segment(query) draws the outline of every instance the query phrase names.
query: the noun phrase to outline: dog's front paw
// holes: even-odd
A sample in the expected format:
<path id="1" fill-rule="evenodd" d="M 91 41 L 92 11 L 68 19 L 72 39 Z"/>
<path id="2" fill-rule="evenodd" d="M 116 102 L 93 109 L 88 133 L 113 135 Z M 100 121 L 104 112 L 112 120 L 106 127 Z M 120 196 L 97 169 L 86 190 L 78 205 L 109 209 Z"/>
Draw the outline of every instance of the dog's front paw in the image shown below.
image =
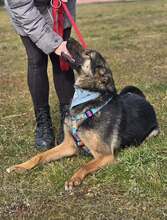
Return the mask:
<path id="1" fill-rule="evenodd" d="M 82 181 L 81 178 L 77 177 L 73 177 L 68 181 L 66 181 L 65 185 L 65 189 L 66 191 L 70 191 L 75 187 L 80 185 Z"/>
<path id="2" fill-rule="evenodd" d="M 15 166 L 12 166 L 6 169 L 6 172 L 9 173 L 14 172 L 12 171 L 19 172 L 23 172 L 27 169 L 22 166 L 18 165 L 13 165 Z"/>

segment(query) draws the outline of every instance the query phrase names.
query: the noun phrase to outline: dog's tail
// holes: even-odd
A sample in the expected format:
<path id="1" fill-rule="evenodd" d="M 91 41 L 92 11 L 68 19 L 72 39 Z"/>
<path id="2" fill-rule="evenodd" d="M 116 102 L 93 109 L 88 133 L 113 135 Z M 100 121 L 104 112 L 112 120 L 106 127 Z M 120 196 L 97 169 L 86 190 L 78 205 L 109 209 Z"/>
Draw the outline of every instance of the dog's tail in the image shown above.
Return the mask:
<path id="1" fill-rule="evenodd" d="M 133 93 L 138 95 L 144 98 L 146 98 L 143 92 L 138 88 L 134 86 L 126 86 L 125 89 L 124 87 L 120 93 L 120 95 L 123 95 L 127 93 Z"/>

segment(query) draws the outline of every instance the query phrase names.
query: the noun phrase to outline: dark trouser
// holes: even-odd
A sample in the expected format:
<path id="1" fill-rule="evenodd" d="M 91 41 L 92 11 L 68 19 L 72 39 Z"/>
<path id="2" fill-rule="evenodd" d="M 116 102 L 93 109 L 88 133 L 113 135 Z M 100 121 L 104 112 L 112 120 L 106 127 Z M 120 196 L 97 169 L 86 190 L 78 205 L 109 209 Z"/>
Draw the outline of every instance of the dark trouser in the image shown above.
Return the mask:
<path id="1" fill-rule="evenodd" d="M 29 88 L 32 98 L 35 111 L 39 108 L 44 107 L 49 105 L 49 85 L 47 72 L 48 60 L 48 56 L 43 52 L 33 43 L 29 37 L 25 37 L 21 36 L 22 41 L 26 49 L 28 60 L 28 84 Z M 61 72 L 59 62 L 59 57 L 54 53 L 49 54 L 52 63 L 53 69 L 53 76 L 55 88 L 58 96 L 59 101 L 61 105 L 68 104 L 69 104 L 74 92 L 74 74 L 72 70 L 72 69 L 65 73 Z M 71 29 L 69 28 L 70 29 L 66 29 L 64 35 L 64 39 L 66 40 L 68 39 L 70 35 Z"/>

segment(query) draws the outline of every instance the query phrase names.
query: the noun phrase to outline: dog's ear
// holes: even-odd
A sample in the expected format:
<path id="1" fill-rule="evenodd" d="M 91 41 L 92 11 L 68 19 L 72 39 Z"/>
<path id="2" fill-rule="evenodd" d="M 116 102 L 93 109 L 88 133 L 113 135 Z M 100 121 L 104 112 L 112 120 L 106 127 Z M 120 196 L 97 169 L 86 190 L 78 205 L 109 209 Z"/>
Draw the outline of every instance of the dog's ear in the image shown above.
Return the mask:
<path id="1" fill-rule="evenodd" d="M 102 67 L 102 69 L 105 65 L 105 60 L 98 52 L 94 51 L 90 51 L 92 50 L 88 51 L 91 61 L 91 65 L 92 71 L 94 74 L 96 71 L 96 69 Z"/>
<path id="2" fill-rule="evenodd" d="M 90 56 L 92 60 L 93 61 L 98 65 L 103 65 L 105 62 L 104 58 L 97 52 L 95 51 L 91 51 Z"/>
<path id="3" fill-rule="evenodd" d="M 100 67 L 95 70 L 98 72 L 101 83 L 101 86 L 105 88 L 103 89 L 106 90 L 111 93 L 116 93 L 116 90 L 114 82 L 112 75 L 112 71 L 108 68 L 106 66 L 104 67 Z"/>
<path id="4" fill-rule="evenodd" d="M 116 90 L 114 82 L 112 75 L 112 71 L 111 70 L 108 66 L 105 60 L 101 55 L 101 54 L 96 51 L 88 51 L 90 59 L 91 59 L 91 64 L 92 72 L 94 76 L 95 78 L 96 76 L 96 82 L 98 82 L 98 86 L 101 90 L 106 91 L 108 91 L 110 93 L 116 93 Z"/>

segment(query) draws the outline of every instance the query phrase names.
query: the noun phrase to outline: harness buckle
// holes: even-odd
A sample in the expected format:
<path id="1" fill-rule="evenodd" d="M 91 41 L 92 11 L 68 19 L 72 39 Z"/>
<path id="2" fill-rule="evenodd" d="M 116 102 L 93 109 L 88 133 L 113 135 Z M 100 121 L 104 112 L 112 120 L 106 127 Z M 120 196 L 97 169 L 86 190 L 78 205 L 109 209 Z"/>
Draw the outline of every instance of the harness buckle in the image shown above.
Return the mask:
<path id="1" fill-rule="evenodd" d="M 93 116 L 94 115 L 92 111 L 90 110 L 89 110 L 85 112 L 86 117 L 89 118 Z"/>

